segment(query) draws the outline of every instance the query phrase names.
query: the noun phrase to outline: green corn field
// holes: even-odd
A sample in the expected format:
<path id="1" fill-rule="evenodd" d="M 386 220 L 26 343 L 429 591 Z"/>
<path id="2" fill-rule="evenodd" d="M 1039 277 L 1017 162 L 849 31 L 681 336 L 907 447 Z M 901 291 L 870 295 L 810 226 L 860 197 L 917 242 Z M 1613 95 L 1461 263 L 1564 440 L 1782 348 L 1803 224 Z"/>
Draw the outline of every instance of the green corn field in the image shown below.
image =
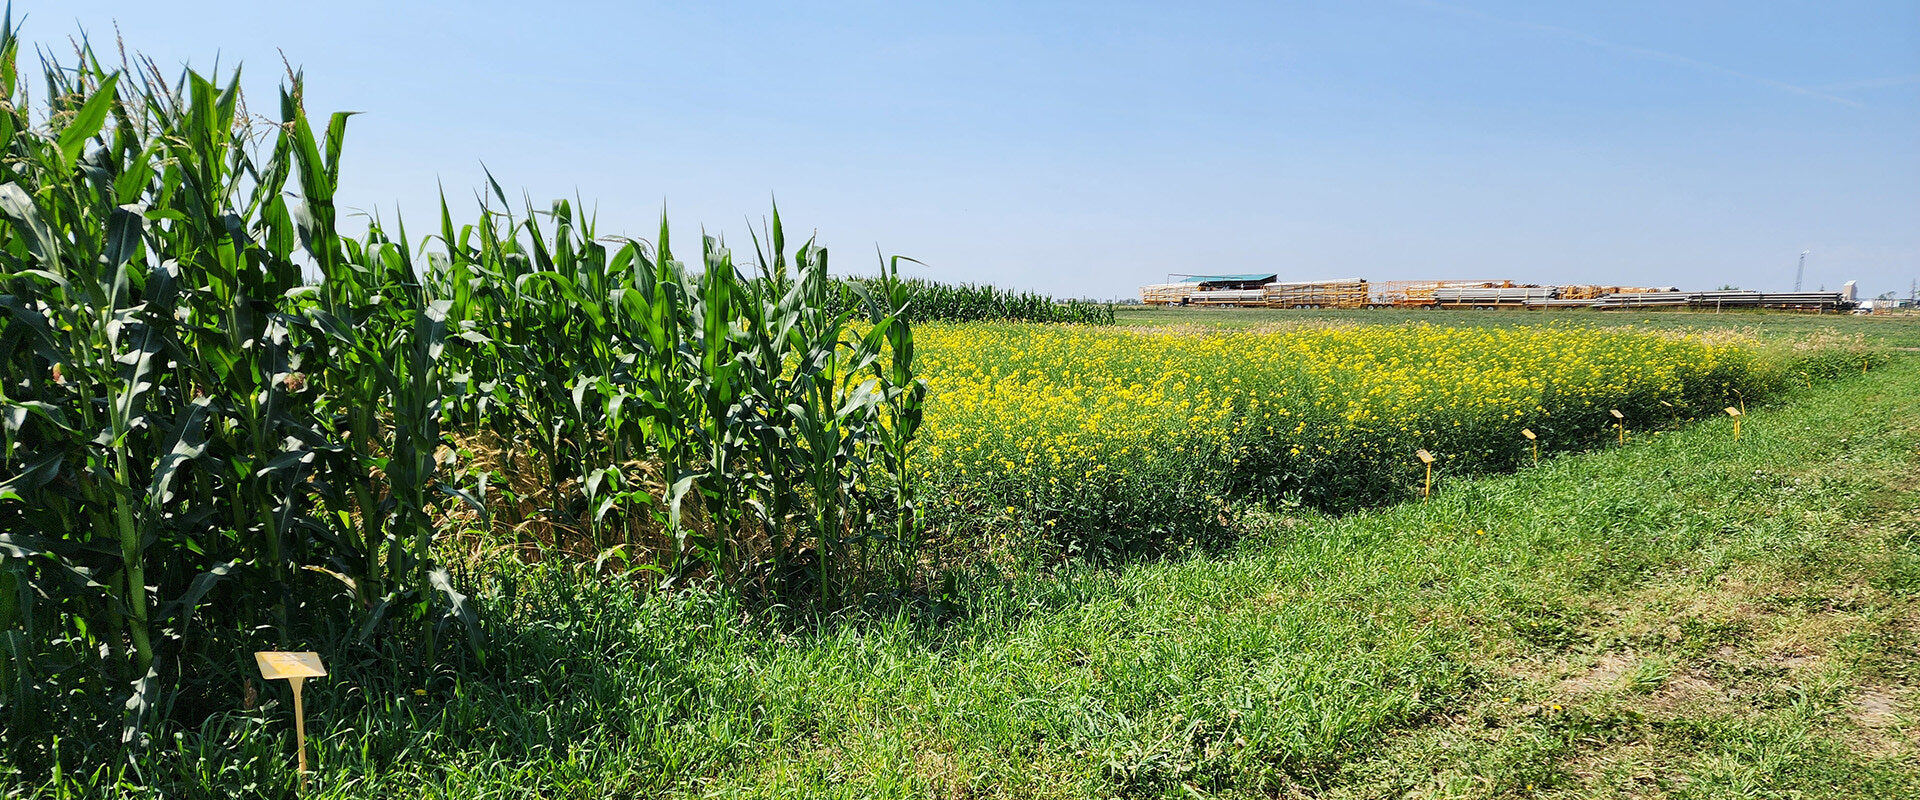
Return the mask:
<path id="1" fill-rule="evenodd" d="M 949 284 L 915 278 L 903 280 L 913 299 L 905 314 L 916 322 L 953 322 L 992 321 L 1112 325 L 1116 321 L 1113 304 L 1084 300 L 1060 300 L 1035 292 L 1021 292 L 982 284 Z M 880 282 L 870 279 L 854 279 L 848 283 L 878 286 Z"/>
<path id="2" fill-rule="evenodd" d="M 6 745 L 17 763 L 44 762 L 55 738 L 98 743 L 90 732 L 113 719 L 121 747 L 140 748 L 149 720 L 182 717 L 247 668 L 250 650 L 399 646 L 428 663 L 452 645 L 486 656 L 473 611 L 435 555 L 437 530 L 495 530 L 530 549 L 612 558 L 661 583 L 704 577 L 785 601 L 832 608 L 887 581 L 913 581 L 916 552 L 913 485 L 904 478 L 926 391 L 912 364 L 911 288 L 888 261 L 877 278 L 850 283 L 828 276 L 828 252 L 811 242 L 790 249 L 777 213 L 744 262 L 716 238 L 702 238 L 694 264 L 675 258 L 664 219 L 653 242 L 603 238 L 567 202 L 516 211 L 498 186 L 478 220 L 457 223 L 443 206 L 435 234 L 412 240 L 403 220 L 373 221 L 359 237 L 342 235 L 334 200 L 349 117 L 309 118 L 297 74 L 281 90 L 277 122 L 262 122 L 246 108 L 237 73 L 165 77 L 148 63 L 111 67 L 86 48 L 72 66 L 48 64 L 36 106 L 18 69 L 20 43 L 10 21 L 0 36 L 0 91 L 12 101 L 0 120 L 0 400 L 7 448 L 0 469 L 0 683 L 14 719 L 58 720 L 39 730 L 8 725 Z"/>

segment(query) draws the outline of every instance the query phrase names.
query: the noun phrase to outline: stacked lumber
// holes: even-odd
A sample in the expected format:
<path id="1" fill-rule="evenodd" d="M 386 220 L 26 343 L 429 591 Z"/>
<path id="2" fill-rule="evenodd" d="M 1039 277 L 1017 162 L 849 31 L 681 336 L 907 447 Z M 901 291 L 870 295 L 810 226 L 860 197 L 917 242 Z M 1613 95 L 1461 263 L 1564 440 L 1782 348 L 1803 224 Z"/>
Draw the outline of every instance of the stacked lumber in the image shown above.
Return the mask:
<path id="1" fill-rule="evenodd" d="M 1373 306 L 1426 307 L 1436 305 L 1435 291 L 1445 288 L 1499 288 L 1513 285 L 1511 281 L 1390 281 L 1369 283 L 1370 293 L 1368 304 Z"/>
<path id="2" fill-rule="evenodd" d="M 1146 285 L 1141 290 L 1141 300 L 1148 305 L 1187 305 L 1298 308 L 1431 307 L 1456 308 L 1557 308 L 1588 307 L 1599 309 L 1676 308 L 1772 308 L 1826 311 L 1853 307 L 1851 292 L 1761 292 L 1740 290 L 1683 292 L 1671 287 L 1642 287 L 1583 285 L 1550 286 L 1518 285 L 1511 281 L 1406 281 L 1368 282 L 1360 278 L 1324 281 L 1268 282 L 1253 288 L 1204 288 L 1211 284 L 1192 281 Z M 1214 284 L 1248 286 L 1253 281 Z"/>
<path id="3" fill-rule="evenodd" d="M 1198 284 L 1190 282 L 1148 284 L 1141 288 L 1141 300 L 1145 305 L 1178 305 L 1184 302 L 1193 294 L 1199 291 Z"/>
<path id="4" fill-rule="evenodd" d="M 1367 282 L 1358 278 L 1346 280 L 1299 282 L 1278 282 L 1267 284 L 1264 288 L 1264 301 L 1266 306 L 1280 308 L 1359 308 L 1368 305 L 1369 294 Z"/>
<path id="5" fill-rule="evenodd" d="M 1643 287 L 1596 285 L 1559 285 L 1557 298 L 1565 300 L 1594 300 L 1610 294 L 1640 294 L 1677 291 L 1672 287 Z"/>

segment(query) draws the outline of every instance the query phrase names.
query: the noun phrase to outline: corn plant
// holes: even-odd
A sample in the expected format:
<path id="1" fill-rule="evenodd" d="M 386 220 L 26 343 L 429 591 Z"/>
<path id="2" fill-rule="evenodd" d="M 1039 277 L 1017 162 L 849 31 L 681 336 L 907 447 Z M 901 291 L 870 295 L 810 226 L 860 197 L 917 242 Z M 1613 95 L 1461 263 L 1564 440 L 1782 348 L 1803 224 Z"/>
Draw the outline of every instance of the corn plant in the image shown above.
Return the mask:
<path id="1" fill-rule="evenodd" d="M 0 92 L 13 99 L 0 122 L 0 389 L 5 451 L 0 460 L 0 630 L 7 642 L 0 679 L 9 712 L 4 744 L 23 763 L 45 758 L 49 733 L 85 742 L 105 715 L 121 716 L 116 746 L 137 748 L 186 686 L 236 692 L 246 650 L 317 644 L 314 637 L 337 628 L 384 636 L 390 617 L 475 620 L 431 554 L 437 485 L 444 303 L 429 302 L 416 284 L 406 243 L 388 241 L 377 227 L 359 242 L 338 235 L 331 204 L 347 117 L 335 115 L 321 140 L 307 123 L 297 75 L 283 94 L 280 125 L 258 126 L 244 114 L 237 70 L 220 83 L 189 71 L 170 84 L 149 68 L 108 69 L 84 46 L 75 67 L 48 66 L 44 115 L 35 116 L 17 84 L 17 41 L 10 20 L 0 35 Z"/>
<path id="2" fill-rule="evenodd" d="M 1003 321 L 1112 325 L 1115 321 L 1113 306 L 1109 303 L 1074 299 L 1060 300 L 1043 294 L 1011 290 L 983 284 L 950 284 L 922 279 L 902 279 L 884 263 L 879 276 L 851 279 L 847 282 L 878 289 L 888 286 L 903 287 L 911 300 L 910 316 L 913 321 L 930 322 Z"/>
<path id="3" fill-rule="evenodd" d="M 437 235 L 411 242 L 400 216 L 346 236 L 335 204 L 349 116 L 337 113 L 316 128 L 302 105 L 303 76 L 289 74 L 274 124 L 249 115 L 236 70 L 216 80 L 188 70 L 170 83 L 148 64 L 106 67 L 83 42 L 76 66 L 48 64 L 38 113 L 17 84 L 17 42 L 10 19 L 0 33 L 0 211 L 0 636 L 0 693 L 7 711 L 0 741 L 21 769 L 46 769 L 55 740 L 83 743 L 82 763 L 140 750 L 152 729 L 240 703 L 253 649 L 395 647 L 432 662 L 450 625 L 460 627 L 482 663 L 481 618 L 440 564 L 439 538 L 451 526 L 511 537 L 529 557 L 610 556 L 670 585 L 703 579 L 831 609 L 919 578 L 907 540 L 917 534 L 907 467 L 926 389 L 913 372 L 910 315 L 916 298 L 891 264 L 880 279 L 848 283 L 829 274 L 827 251 L 810 241 L 789 255 L 777 212 L 748 269 L 718 237 L 702 237 L 697 269 L 675 260 L 664 217 L 652 242 L 601 236 L 570 201 L 517 211 L 492 176 L 480 218 L 458 226 L 442 201 Z"/>

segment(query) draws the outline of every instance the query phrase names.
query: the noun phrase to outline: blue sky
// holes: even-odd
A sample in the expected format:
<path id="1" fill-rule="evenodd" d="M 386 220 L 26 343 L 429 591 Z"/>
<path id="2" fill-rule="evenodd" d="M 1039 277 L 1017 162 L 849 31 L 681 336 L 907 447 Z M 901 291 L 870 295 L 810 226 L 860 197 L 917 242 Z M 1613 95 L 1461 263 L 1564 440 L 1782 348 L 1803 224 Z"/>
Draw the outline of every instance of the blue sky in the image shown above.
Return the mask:
<path id="1" fill-rule="evenodd" d="M 1386 0 L 1283 3 L 741 3 L 121 2 L 14 0 L 29 40 L 56 46 L 83 27 L 99 43 L 115 32 L 167 68 L 244 64 L 256 109 L 271 112 L 282 52 L 309 75 L 309 111 L 351 110 L 343 204 L 405 213 L 424 231 L 441 184 L 464 212 L 487 169 L 540 201 L 579 195 L 597 208 L 602 231 L 647 234 L 665 205 L 683 240 L 701 226 L 745 246 L 747 221 L 764 217 L 775 195 L 790 226 L 818 230 L 842 270 L 868 270 L 876 247 L 925 260 L 924 276 L 1103 298 L 1126 296 L 1169 273 L 1269 271 L 1291 278 L 1511 278 L 1526 281 L 1791 288 L 1797 254 L 1806 249 L 1808 289 L 1857 279 L 1869 297 L 1920 279 L 1920 2 L 1530 2 Z"/>

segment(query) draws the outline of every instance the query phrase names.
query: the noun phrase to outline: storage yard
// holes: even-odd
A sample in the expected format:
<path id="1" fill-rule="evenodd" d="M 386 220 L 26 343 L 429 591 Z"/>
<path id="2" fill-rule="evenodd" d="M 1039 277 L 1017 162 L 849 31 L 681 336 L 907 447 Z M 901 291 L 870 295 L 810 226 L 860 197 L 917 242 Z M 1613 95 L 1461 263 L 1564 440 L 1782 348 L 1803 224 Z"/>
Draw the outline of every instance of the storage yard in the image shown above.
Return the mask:
<path id="1" fill-rule="evenodd" d="M 1317 281 L 1280 281 L 1277 274 L 1180 275 L 1181 280 L 1142 286 L 1140 298 L 1146 305 L 1281 308 L 1507 308 L 1536 309 L 1569 308 L 1615 309 L 1679 308 L 1703 309 L 1766 308 L 1821 312 L 1847 311 L 1857 306 L 1853 282 L 1834 292 L 1764 292 L 1743 290 L 1683 291 L 1673 287 L 1520 284 L 1510 280 L 1369 281 L 1359 278 Z"/>

